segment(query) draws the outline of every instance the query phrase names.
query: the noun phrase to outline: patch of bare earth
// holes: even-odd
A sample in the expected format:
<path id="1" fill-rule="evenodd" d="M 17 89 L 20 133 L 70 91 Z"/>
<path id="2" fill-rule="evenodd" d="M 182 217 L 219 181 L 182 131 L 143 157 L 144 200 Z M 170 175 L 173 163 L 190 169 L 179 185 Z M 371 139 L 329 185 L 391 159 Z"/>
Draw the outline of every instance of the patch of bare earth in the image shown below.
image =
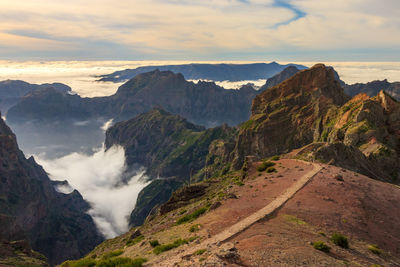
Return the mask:
<path id="1" fill-rule="evenodd" d="M 289 187 L 295 183 L 302 175 L 312 170 L 312 166 L 303 162 L 293 160 L 283 159 L 276 162 L 274 168 L 278 171 L 272 173 L 262 172 L 258 172 L 256 168 L 262 162 L 257 162 L 250 168 L 248 177 L 244 181 L 244 186 L 236 187 L 228 194 L 229 199 L 222 201 L 221 207 L 202 216 L 198 221 L 212 235 L 216 234 L 264 207 L 284 192 Z"/>
<path id="2" fill-rule="evenodd" d="M 241 233 L 232 240 L 238 250 L 241 262 L 245 266 L 369 266 L 376 264 L 383 266 L 400 266 L 400 188 L 391 184 L 383 183 L 355 173 L 332 166 L 325 165 L 324 169 L 320 172 L 301 190 L 278 211 L 273 218 L 267 218 L 255 224 Z M 350 249 L 342 248 L 332 243 L 329 237 L 335 232 L 348 236 Z M 331 252 L 325 253 L 314 249 L 311 242 L 322 241 L 331 247 Z M 371 244 L 377 244 L 382 250 L 382 255 L 375 255 L 366 247 Z"/>

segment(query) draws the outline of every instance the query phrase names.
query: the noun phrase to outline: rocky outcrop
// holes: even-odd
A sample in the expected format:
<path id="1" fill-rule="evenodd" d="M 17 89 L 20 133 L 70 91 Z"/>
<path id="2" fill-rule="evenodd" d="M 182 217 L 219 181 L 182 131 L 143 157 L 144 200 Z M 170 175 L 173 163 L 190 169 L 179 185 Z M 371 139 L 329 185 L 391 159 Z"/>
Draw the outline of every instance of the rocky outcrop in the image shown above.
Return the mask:
<path id="1" fill-rule="evenodd" d="M 266 91 L 259 95 L 253 100 L 252 113 L 250 120 L 242 124 L 237 140 L 235 152 L 234 168 L 240 168 L 246 155 L 252 155 L 261 158 L 278 154 L 285 153 L 308 144 L 319 138 L 320 132 L 320 124 L 330 108 L 342 106 L 349 98 L 344 93 L 339 83 L 335 77 L 334 69 L 319 64 L 307 70 L 303 70 L 284 82 Z"/>
<path id="2" fill-rule="evenodd" d="M 100 76 L 100 81 L 124 82 L 140 74 L 156 70 L 157 69 L 161 71 L 171 71 L 177 73 L 182 73 L 185 78 L 189 80 L 197 80 L 230 81 L 253 80 L 263 79 L 271 77 L 289 66 L 294 66 L 300 69 L 305 69 L 305 66 L 292 64 L 282 65 L 275 62 L 269 63 L 237 64 L 192 64 L 174 65 L 152 66 L 145 66 L 134 69 L 128 69 Z"/>
<path id="3" fill-rule="evenodd" d="M 55 264 L 67 259 L 81 257 L 89 251 L 102 240 L 91 217 L 86 212 L 90 207 L 83 199 L 79 192 L 75 191 L 70 194 L 57 193 L 43 168 L 36 163 L 33 157 L 26 159 L 23 153 L 19 150 L 15 136 L 1 118 L 0 120 L 0 210 L 0 238 L 7 240 L 17 240 L 24 239 L 28 241 L 33 249 L 47 256 L 51 264 Z"/>

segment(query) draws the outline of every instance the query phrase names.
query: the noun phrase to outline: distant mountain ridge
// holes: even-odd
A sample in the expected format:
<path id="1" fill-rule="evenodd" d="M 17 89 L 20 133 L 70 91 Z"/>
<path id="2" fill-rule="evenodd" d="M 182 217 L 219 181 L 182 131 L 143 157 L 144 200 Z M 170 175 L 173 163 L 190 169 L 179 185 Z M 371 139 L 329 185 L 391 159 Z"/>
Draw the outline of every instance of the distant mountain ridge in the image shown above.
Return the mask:
<path id="1" fill-rule="evenodd" d="M 300 69 L 305 69 L 305 66 L 296 64 L 288 64 L 282 65 L 275 62 L 269 63 L 237 64 L 193 64 L 171 65 L 147 66 L 139 67 L 135 69 L 128 69 L 119 71 L 109 74 L 99 76 L 99 81 L 123 82 L 133 78 L 137 75 L 143 73 L 156 70 L 157 69 L 161 71 L 171 71 L 177 73 L 182 73 L 186 80 L 196 80 L 227 81 L 255 80 L 262 79 L 267 79 L 280 72 L 289 66 L 294 66 Z"/>
<path id="2" fill-rule="evenodd" d="M 58 91 L 65 93 L 71 91 L 70 87 L 66 85 L 61 83 L 57 83 L 33 84 L 28 83 L 24 81 L 18 80 L 6 80 L 4 81 L 0 81 L 0 111 L 5 115 L 10 107 L 14 105 L 25 95 L 36 90 L 47 88 L 51 87 L 56 89 Z"/>
<path id="3" fill-rule="evenodd" d="M 138 75 L 121 86 L 114 95 L 106 97 L 82 98 L 77 95 L 71 95 L 52 88 L 46 88 L 29 93 L 10 109 L 6 118 L 12 123 L 18 123 L 37 120 L 43 122 L 78 120 L 82 121 L 102 117 L 112 119 L 116 122 L 132 118 L 137 115 L 148 111 L 155 107 L 159 106 L 172 113 L 180 115 L 197 124 L 211 127 L 225 123 L 235 125 L 248 119 L 250 112 L 251 101 L 258 92 L 252 86 L 244 86 L 237 90 L 227 90 L 217 85 L 213 82 L 201 82 L 195 83 L 186 81 L 182 74 L 176 74 L 170 71 L 162 71 L 156 70 Z"/>

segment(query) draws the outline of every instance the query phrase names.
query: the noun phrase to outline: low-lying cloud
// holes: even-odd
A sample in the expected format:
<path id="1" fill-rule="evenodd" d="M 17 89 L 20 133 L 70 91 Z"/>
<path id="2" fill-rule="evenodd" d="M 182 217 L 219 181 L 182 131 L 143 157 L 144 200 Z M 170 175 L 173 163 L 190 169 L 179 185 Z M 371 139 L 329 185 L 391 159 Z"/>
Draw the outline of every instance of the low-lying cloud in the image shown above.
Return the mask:
<path id="1" fill-rule="evenodd" d="M 104 147 L 92 155 L 88 155 L 77 153 L 73 153 L 57 159 L 51 160 L 46 159 L 36 156 L 37 160 L 50 175 L 51 179 L 60 181 L 67 180 L 71 186 L 79 191 L 85 199 L 90 203 L 91 207 L 88 213 L 92 216 L 99 230 L 103 233 L 106 238 L 111 238 L 121 234 L 128 230 L 128 218 L 136 203 L 137 197 L 139 193 L 147 184 L 144 168 L 135 171 L 126 176 L 125 153 L 123 148 L 119 146 L 113 146 L 109 150 L 105 151 Z"/>

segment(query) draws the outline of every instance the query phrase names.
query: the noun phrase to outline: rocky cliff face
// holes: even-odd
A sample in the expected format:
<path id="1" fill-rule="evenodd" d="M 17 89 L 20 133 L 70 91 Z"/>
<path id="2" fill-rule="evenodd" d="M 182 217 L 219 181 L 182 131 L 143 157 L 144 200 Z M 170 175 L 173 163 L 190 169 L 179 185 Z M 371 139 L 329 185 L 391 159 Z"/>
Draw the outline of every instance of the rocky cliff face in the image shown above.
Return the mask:
<path id="1" fill-rule="evenodd" d="M 116 144 L 125 147 L 127 166 L 133 166 L 139 164 L 147 168 L 147 174 L 153 179 L 160 177 L 164 180 L 156 180 L 143 190 L 138 199 L 135 210 L 131 218 L 131 223 L 137 225 L 143 221 L 154 205 L 165 202 L 173 191 L 182 184 L 189 181 L 192 176 L 204 167 L 210 144 L 215 140 L 220 139 L 224 139 L 233 134 L 235 130 L 225 126 L 209 129 L 190 123 L 183 118 L 177 115 L 173 115 L 160 109 L 154 109 L 130 120 L 118 123 L 106 131 L 106 149 Z"/>
<path id="2" fill-rule="evenodd" d="M 0 175 L 1 179 L 0 196 L 0 219 L 1 223 L 0 238 L 8 240 L 14 240 L 27 239 L 33 248 L 47 256 L 51 264 L 58 263 L 66 259 L 80 257 L 89 251 L 102 240 L 96 229 L 94 222 L 86 212 L 89 207 L 77 190 L 70 194 L 57 193 L 45 171 L 35 161 L 33 157 L 26 159 L 23 153 L 19 150 L 15 136 L 1 118 L 0 120 Z"/>
<path id="3" fill-rule="evenodd" d="M 301 71 L 291 78 L 259 95 L 253 100 L 252 113 L 250 120 L 242 124 L 235 150 L 235 156 L 234 167 L 240 167 L 246 155 L 253 155 L 261 158 L 278 154 L 285 153 L 310 143 L 320 135 L 320 124 L 330 108 L 342 106 L 348 99 L 336 78 L 335 80 L 334 70 L 321 64 L 319 64 L 307 70 Z"/>
<path id="4" fill-rule="evenodd" d="M 295 149 L 300 149 L 293 152 L 296 156 L 327 162 L 362 173 L 376 179 L 397 183 L 400 177 L 399 152 L 400 137 L 399 132 L 399 103 L 389 95 L 382 90 L 377 96 L 370 97 L 365 94 L 358 95 L 351 99 L 345 95 L 333 69 L 320 64 L 308 70 L 301 71 L 288 80 L 264 92 L 256 97 L 253 102 L 251 119 L 240 125 L 240 130 L 234 145 L 224 141 L 212 146 L 208 158 L 215 158 L 225 164 L 233 161 L 233 167 L 237 169 L 242 167 L 244 160 L 247 156 L 253 156 L 259 159 L 278 154 L 287 153 Z"/>

